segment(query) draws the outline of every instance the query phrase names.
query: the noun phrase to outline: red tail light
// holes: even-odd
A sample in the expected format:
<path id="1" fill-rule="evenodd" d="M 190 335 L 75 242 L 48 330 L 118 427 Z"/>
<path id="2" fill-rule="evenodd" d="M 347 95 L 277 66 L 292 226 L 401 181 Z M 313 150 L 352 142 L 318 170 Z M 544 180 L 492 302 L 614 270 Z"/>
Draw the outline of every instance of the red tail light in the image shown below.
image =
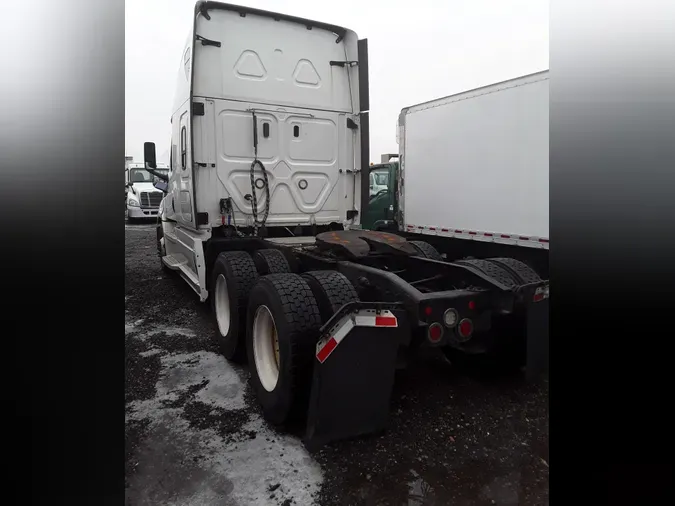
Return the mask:
<path id="1" fill-rule="evenodd" d="M 438 343 L 441 339 L 443 335 L 443 327 L 438 323 L 434 323 L 429 326 L 428 333 L 428 339 L 433 343 Z"/>
<path id="2" fill-rule="evenodd" d="M 460 321 L 457 329 L 458 333 L 462 338 L 466 338 L 470 337 L 473 331 L 473 322 L 469 319 L 464 319 Z"/>

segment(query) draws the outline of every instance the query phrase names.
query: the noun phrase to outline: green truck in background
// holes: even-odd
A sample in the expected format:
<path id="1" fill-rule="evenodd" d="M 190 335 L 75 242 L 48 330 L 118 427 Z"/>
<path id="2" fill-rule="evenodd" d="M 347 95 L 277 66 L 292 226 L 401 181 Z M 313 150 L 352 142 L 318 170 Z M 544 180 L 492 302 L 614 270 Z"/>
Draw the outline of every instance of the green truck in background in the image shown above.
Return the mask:
<path id="1" fill-rule="evenodd" d="M 368 204 L 361 222 L 363 230 L 390 230 L 395 231 L 396 225 L 394 219 L 397 208 L 396 198 L 398 185 L 397 180 L 399 164 L 397 154 L 382 154 L 380 164 L 372 165 L 368 168 L 370 183 Z"/>

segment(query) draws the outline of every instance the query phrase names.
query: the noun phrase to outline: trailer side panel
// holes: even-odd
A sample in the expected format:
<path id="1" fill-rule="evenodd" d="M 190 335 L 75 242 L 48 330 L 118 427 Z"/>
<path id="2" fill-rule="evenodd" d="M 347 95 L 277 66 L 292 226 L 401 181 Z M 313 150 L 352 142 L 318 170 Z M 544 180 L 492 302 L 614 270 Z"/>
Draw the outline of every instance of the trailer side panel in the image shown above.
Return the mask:
<path id="1" fill-rule="evenodd" d="M 404 231 L 542 248 L 548 248 L 549 228 L 549 152 L 548 129 L 549 81 L 547 71 L 404 109 L 400 117 L 402 158 L 403 198 L 401 227 Z"/>

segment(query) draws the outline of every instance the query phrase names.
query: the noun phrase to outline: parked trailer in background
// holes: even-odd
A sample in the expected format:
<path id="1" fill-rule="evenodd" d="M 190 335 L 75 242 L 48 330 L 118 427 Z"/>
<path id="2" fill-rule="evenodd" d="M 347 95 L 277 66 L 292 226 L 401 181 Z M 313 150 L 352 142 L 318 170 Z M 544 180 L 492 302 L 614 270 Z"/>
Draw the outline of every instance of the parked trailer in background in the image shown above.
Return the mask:
<path id="1" fill-rule="evenodd" d="M 549 164 L 548 121 L 549 83 L 548 70 L 447 97 L 404 108 L 399 115 L 399 133 L 400 161 L 390 161 L 391 155 L 383 155 L 382 164 L 370 167 L 371 173 L 388 174 L 391 182 L 387 189 L 372 197 L 365 211 L 367 228 L 398 231 L 413 239 L 425 240 L 453 258 L 461 257 L 511 256 L 532 265 L 543 275 L 548 275 L 549 223 Z"/>
<path id="2" fill-rule="evenodd" d="M 336 439 L 377 432 L 386 427 L 395 369 L 420 344 L 467 350 L 476 337 L 481 344 L 485 335 L 500 337 L 491 330 L 506 323 L 513 331 L 491 356 L 514 368 L 525 364 L 525 340 L 547 341 L 546 299 L 549 284 L 525 266 L 498 258 L 481 265 L 444 261 L 428 243 L 407 241 L 399 235 L 360 230 L 361 213 L 368 202 L 368 44 L 347 28 L 266 11 L 214 2 L 196 3 L 193 27 L 181 59 L 172 124 L 172 165 L 158 229 L 158 249 L 163 267 L 177 271 L 203 301 L 210 301 L 221 351 L 229 361 L 249 360 L 252 385 L 267 421 L 282 426 L 299 419 L 306 422 L 305 442 L 310 449 Z M 145 143 L 145 161 L 149 171 L 157 167 L 154 143 Z"/>
<path id="3" fill-rule="evenodd" d="M 401 230 L 432 236 L 455 237 L 466 240 L 491 242 L 548 250 L 549 240 L 549 72 L 545 71 L 463 93 L 405 108 L 399 116 L 399 143 L 401 159 L 399 193 L 398 223 Z"/>

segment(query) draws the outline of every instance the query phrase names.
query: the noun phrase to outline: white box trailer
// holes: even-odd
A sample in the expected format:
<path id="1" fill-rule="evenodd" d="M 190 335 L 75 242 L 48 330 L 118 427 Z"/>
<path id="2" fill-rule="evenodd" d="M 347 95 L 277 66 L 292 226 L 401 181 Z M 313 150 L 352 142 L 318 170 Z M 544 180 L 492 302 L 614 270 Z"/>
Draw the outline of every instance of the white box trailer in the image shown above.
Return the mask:
<path id="1" fill-rule="evenodd" d="M 401 231 L 429 235 L 547 249 L 549 245 L 549 75 L 548 70 L 405 108 L 400 112 L 398 137 L 400 154 L 398 225 Z"/>

